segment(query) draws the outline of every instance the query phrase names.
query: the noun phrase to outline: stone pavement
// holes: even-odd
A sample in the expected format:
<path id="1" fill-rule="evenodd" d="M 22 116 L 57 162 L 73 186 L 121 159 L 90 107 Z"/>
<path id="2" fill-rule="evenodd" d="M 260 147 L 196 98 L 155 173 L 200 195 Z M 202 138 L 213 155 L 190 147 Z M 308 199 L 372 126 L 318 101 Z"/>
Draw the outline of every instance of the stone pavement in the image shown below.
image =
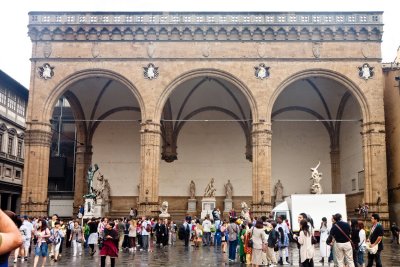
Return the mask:
<path id="1" fill-rule="evenodd" d="M 227 253 L 222 253 L 219 247 L 206 247 L 196 248 L 192 247 L 188 249 L 183 246 L 183 243 L 178 241 L 177 245 L 173 247 L 155 248 L 153 252 L 136 252 L 132 254 L 121 252 L 119 258 L 117 259 L 116 266 L 137 267 L 147 266 L 151 267 L 164 266 L 172 266 L 176 267 L 191 266 L 195 267 L 200 266 L 246 266 L 238 263 L 228 263 Z M 84 255 L 76 257 L 72 257 L 72 249 L 67 249 L 63 247 L 63 258 L 56 263 L 48 260 L 46 266 L 70 266 L 68 267 L 86 266 L 91 267 L 100 266 L 100 259 L 97 254 L 93 257 L 89 257 L 86 249 Z M 399 245 L 391 245 L 389 241 L 385 241 L 385 248 L 382 255 L 383 267 L 400 267 Z M 291 244 L 290 251 L 290 258 L 291 266 L 298 266 L 298 251 L 294 244 Z M 316 247 L 316 255 L 314 258 L 315 266 L 324 266 L 333 267 L 333 264 L 327 264 L 323 265 L 319 262 L 319 249 Z M 28 263 L 21 263 L 13 264 L 13 259 L 10 259 L 10 266 L 33 266 L 33 258 L 31 258 Z"/>

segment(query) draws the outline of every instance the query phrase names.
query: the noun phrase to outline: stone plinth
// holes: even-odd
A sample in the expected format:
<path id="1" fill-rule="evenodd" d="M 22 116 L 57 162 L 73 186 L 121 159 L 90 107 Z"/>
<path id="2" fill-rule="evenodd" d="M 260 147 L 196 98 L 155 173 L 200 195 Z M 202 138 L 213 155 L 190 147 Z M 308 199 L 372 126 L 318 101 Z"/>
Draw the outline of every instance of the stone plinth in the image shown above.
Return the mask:
<path id="1" fill-rule="evenodd" d="M 201 219 L 203 219 L 207 216 L 205 215 L 210 215 L 210 217 L 211 217 L 213 209 L 216 207 L 216 201 L 215 197 L 204 197 L 202 200 L 202 206 Z"/>
<path id="2" fill-rule="evenodd" d="M 104 215 L 109 212 L 109 206 L 108 202 L 103 202 L 105 201 L 101 200 L 102 199 L 96 201 L 98 202 L 94 204 L 93 216 L 97 218 L 106 216 Z"/>
<path id="3" fill-rule="evenodd" d="M 188 199 L 188 208 L 187 212 L 190 213 L 192 213 L 196 212 L 197 202 L 197 200 L 195 199 Z"/>
<path id="4" fill-rule="evenodd" d="M 169 213 L 161 213 L 159 216 L 159 218 L 165 219 L 166 218 L 170 218 L 171 217 Z"/>
<path id="5" fill-rule="evenodd" d="M 96 217 L 95 214 L 95 202 L 93 198 L 85 198 L 84 213 L 83 219 L 92 218 L 92 217 Z"/>
<path id="6" fill-rule="evenodd" d="M 224 213 L 229 213 L 231 210 L 233 206 L 233 200 L 231 199 L 225 199 L 224 202 Z"/>

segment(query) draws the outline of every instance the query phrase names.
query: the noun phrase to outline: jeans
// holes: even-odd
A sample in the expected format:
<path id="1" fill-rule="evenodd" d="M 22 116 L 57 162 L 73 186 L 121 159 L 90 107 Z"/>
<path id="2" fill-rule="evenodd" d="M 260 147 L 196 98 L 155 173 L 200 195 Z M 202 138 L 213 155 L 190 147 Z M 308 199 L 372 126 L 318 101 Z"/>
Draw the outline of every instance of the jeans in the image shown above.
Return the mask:
<path id="1" fill-rule="evenodd" d="M 210 246 L 211 232 L 205 232 L 203 233 L 204 245 L 209 246 Z"/>
<path id="2" fill-rule="evenodd" d="M 375 254 L 372 254 L 368 253 L 368 263 L 367 267 L 372 267 L 373 265 L 373 264 L 374 259 L 376 263 L 376 267 L 382 267 L 381 259 L 380 255 L 381 251 L 379 251 Z"/>
<path id="3" fill-rule="evenodd" d="M 363 263 L 364 265 L 364 253 L 359 250 L 357 253 L 357 260 L 358 264 L 362 265 Z"/>
<path id="4" fill-rule="evenodd" d="M 236 250 L 238 242 L 237 238 L 236 240 L 232 241 L 229 241 L 229 259 L 231 260 L 235 260 L 236 258 Z"/>
<path id="5" fill-rule="evenodd" d="M 149 235 L 142 235 L 142 242 L 143 246 L 141 247 L 145 250 L 148 250 L 149 248 Z"/>

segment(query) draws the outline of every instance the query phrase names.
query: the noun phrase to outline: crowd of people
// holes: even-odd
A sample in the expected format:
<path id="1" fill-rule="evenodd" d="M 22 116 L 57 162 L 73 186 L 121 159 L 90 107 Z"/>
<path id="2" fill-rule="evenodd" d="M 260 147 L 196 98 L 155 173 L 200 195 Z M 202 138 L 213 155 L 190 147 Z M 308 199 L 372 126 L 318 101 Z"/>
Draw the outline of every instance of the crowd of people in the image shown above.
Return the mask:
<path id="1" fill-rule="evenodd" d="M 318 241 L 321 257 L 320 262 L 328 261 L 339 267 L 365 266 L 363 254 L 367 253 L 368 266 L 382 266 L 380 254 L 383 249 L 383 228 L 378 214 L 372 214 L 371 219 L 372 225 L 368 237 L 362 221 L 352 220 L 350 224 L 342 220 L 342 216 L 338 214 L 332 215 L 332 226 L 328 228 L 327 218 L 323 218 L 319 229 L 315 227 L 312 219 L 304 213 L 298 215 L 298 222 L 301 230 L 297 233 L 292 233 L 290 222 L 279 216 L 274 221 L 272 216 L 248 219 L 237 217 L 232 212 L 227 220 L 223 220 L 218 209 L 214 209 L 213 213 L 208 215 L 202 220 L 196 217 L 186 216 L 179 226 L 174 222 L 167 219 L 158 219 L 143 217 L 137 219 L 136 214 L 132 214 L 127 218 L 112 220 L 108 218 L 92 218 L 88 220 L 79 219 L 63 221 L 55 213 L 50 219 L 40 218 L 19 217 L 10 212 L 5 213 L 0 210 L 0 267 L 7 266 L 10 251 L 14 250 L 14 263 L 27 261 L 32 252 L 34 255 L 33 266 L 44 266 L 48 257 L 52 261 L 56 262 L 62 258 L 62 248 L 72 248 L 72 257 L 81 257 L 83 249 L 87 247 L 89 252 L 86 256 L 93 257 L 98 253 L 102 267 L 106 265 L 106 257 L 110 258 L 111 266 L 114 266 L 119 253 L 123 251 L 127 253 L 145 253 L 152 252 L 156 247 L 163 248 L 176 245 L 177 239 L 181 239 L 186 247 L 192 246 L 196 249 L 205 246 L 221 246 L 221 253 L 228 253 L 228 262 L 238 262 L 255 266 L 266 266 L 289 265 L 289 242 L 295 242 L 299 250 L 299 265 L 305 267 L 314 266 L 315 248 Z M 319 241 L 314 234 L 314 230 L 319 230 Z M 392 227 L 392 231 L 397 231 L 397 243 L 398 241 L 398 228 Z"/>

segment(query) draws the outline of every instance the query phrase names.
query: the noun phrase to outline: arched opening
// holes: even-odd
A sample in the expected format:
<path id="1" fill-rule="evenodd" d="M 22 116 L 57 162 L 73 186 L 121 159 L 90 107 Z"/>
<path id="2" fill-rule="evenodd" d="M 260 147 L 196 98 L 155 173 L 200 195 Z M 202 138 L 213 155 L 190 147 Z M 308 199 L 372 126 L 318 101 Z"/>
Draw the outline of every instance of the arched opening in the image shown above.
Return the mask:
<path id="1" fill-rule="evenodd" d="M 96 175 L 102 174 L 109 182 L 111 189 L 110 198 L 112 202 L 111 208 L 119 210 L 121 204 L 125 209 L 136 204 L 136 198 L 138 194 L 137 185 L 140 179 L 140 134 L 141 106 L 132 91 L 125 83 L 107 76 L 98 75 L 97 77 L 84 77 L 69 83 L 65 87 L 61 96 L 53 109 L 52 121 L 52 141 L 50 154 L 49 175 L 49 183 L 50 213 L 68 213 L 63 205 L 68 205 L 68 201 L 74 201 L 75 206 L 83 204 L 83 195 L 87 193 L 87 184 L 86 180 L 87 170 L 90 165 L 98 164 L 99 169 Z"/>
<path id="2" fill-rule="evenodd" d="M 271 114 L 272 130 L 272 186 L 280 179 L 284 187 L 284 194 L 288 195 L 297 193 L 310 194 L 311 183 L 310 179 L 311 175 L 310 168 L 315 167 L 320 162 L 319 171 L 323 173 L 321 184 L 324 193 L 344 193 L 348 195 L 363 195 L 364 187 L 364 164 L 361 132 L 363 119 L 366 111 L 363 105 L 358 102 L 360 98 L 356 92 L 337 79 L 329 78 L 322 70 L 320 76 L 316 71 L 312 74 L 299 77 L 286 84 L 279 93 L 273 105 Z"/>
<path id="3" fill-rule="evenodd" d="M 194 75 L 183 79 L 171 87 L 162 108 L 161 119 L 162 143 L 162 160 L 160 166 L 159 191 L 160 200 L 169 200 L 171 213 L 188 210 L 187 201 L 189 194 L 189 185 L 192 179 L 196 184 L 196 197 L 201 198 L 208 183 L 214 177 L 216 190 L 217 206 L 223 211 L 223 201 L 225 194 L 224 185 L 230 180 L 234 188 L 233 198 L 235 207 L 241 199 L 250 199 L 252 190 L 251 176 L 252 172 L 252 153 L 251 144 L 252 112 L 251 103 L 241 89 L 231 81 L 209 72 L 209 76 L 205 73 L 201 75 Z"/>

